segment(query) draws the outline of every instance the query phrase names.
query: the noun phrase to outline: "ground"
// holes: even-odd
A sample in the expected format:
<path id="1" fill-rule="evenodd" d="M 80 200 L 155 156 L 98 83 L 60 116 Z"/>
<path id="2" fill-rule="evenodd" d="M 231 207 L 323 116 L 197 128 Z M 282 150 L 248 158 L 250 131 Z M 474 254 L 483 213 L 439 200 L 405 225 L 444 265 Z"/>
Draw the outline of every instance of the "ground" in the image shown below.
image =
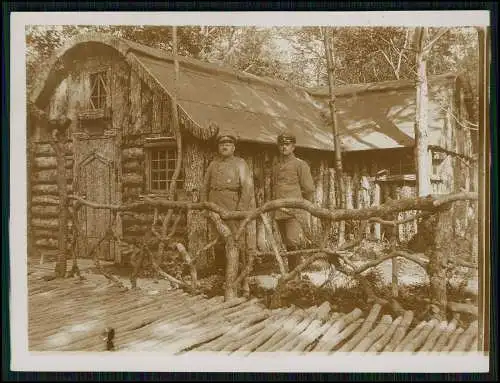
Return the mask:
<path id="1" fill-rule="evenodd" d="M 367 302 L 366 297 L 356 281 L 337 271 L 325 262 L 317 261 L 301 274 L 301 279 L 289 282 L 281 297 L 283 307 L 292 304 L 305 308 L 328 301 L 334 310 L 349 312 L 355 308 L 366 309 L 371 306 L 371 302 Z M 429 282 L 427 274 L 422 267 L 409 260 L 398 258 L 398 302 L 406 309 L 413 310 L 423 316 L 428 307 L 429 299 Z M 268 303 L 280 276 L 275 260 L 271 257 L 263 261 L 258 261 L 249 282 L 252 296 L 261 298 Z M 468 270 L 460 270 L 451 276 L 447 292 L 449 301 L 472 303 L 477 305 L 478 287 L 477 272 L 475 276 Z M 392 278 L 392 260 L 387 260 L 363 273 L 373 285 L 378 296 L 387 299 L 393 298 L 391 286 Z M 152 295 L 157 291 L 172 288 L 169 282 L 161 278 L 157 279 L 152 278 L 151 270 L 147 266 L 140 274 L 136 284 L 142 289 L 147 289 Z M 209 271 L 199 274 L 202 289 L 208 296 L 223 295 L 224 278 Z M 107 271 L 128 283 L 132 268 L 107 263 L 103 264 Z M 348 255 L 352 264 L 361 265 L 373 257 L 365 246 Z M 473 320 L 472 316 L 462 314 L 461 318 L 466 324 Z M 90 268 L 87 277 L 100 272 L 95 268 Z M 184 277 L 188 276 L 190 272 L 184 271 Z M 168 272 L 168 267 L 164 264 L 164 270 Z"/>

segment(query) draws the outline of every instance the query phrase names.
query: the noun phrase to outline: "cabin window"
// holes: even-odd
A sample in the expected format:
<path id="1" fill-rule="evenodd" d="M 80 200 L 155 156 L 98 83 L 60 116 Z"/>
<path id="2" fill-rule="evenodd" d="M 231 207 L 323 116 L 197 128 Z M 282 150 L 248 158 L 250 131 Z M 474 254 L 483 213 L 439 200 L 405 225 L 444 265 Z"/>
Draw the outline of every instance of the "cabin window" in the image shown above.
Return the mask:
<path id="1" fill-rule="evenodd" d="M 105 70 L 100 72 L 92 73 L 90 75 L 91 96 L 90 97 L 90 109 L 94 110 L 103 109 L 106 107 L 108 91 L 107 74 Z"/>
<path id="2" fill-rule="evenodd" d="M 173 178 L 177 162 L 177 149 L 174 143 L 170 143 L 159 146 L 155 145 L 147 148 L 147 188 L 150 193 L 167 193 Z M 182 169 L 176 181 L 176 190 L 181 190 L 184 186 L 184 175 Z"/>

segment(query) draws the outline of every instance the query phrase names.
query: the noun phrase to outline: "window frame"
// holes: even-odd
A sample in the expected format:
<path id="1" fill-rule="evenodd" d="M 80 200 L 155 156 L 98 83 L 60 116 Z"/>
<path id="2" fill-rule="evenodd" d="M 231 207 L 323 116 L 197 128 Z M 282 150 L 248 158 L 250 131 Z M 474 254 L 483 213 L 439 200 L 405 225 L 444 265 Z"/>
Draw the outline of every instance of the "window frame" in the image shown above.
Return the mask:
<path id="1" fill-rule="evenodd" d="M 172 150 L 175 154 L 173 171 L 174 170 L 178 160 L 177 155 L 177 145 L 174 137 L 165 137 L 158 139 L 147 139 L 144 145 L 145 153 L 145 158 L 146 180 L 145 189 L 148 194 L 162 195 L 168 193 L 168 188 L 172 180 L 167 176 L 165 180 L 166 182 L 166 188 L 164 189 L 153 188 L 153 153 L 159 150 L 163 150 L 167 151 Z M 177 184 L 176 191 L 183 190 L 185 181 L 184 176 L 184 172 L 181 166 L 181 171 L 177 180 L 176 181 Z M 167 175 L 169 170 L 168 163 L 168 155 L 167 152 L 165 158 Z"/>
<path id="2" fill-rule="evenodd" d="M 89 72 L 89 85 L 90 93 L 88 97 L 87 110 L 92 111 L 102 111 L 107 109 L 109 103 L 110 91 L 110 77 L 109 68 L 101 68 L 96 70 Z M 106 95 L 103 96 L 99 94 L 98 96 L 98 100 L 104 99 L 102 106 L 101 104 L 95 106 L 92 100 L 94 99 L 93 90 L 93 76 L 97 76 L 98 81 L 99 89 L 101 88 L 101 83 Z"/>

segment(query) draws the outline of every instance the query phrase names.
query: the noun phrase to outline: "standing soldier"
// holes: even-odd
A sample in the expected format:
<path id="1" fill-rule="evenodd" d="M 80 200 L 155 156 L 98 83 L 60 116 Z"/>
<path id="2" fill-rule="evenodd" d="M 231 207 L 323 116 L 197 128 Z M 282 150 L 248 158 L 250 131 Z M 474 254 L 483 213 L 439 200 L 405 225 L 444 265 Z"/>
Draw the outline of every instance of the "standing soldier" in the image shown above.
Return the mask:
<path id="1" fill-rule="evenodd" d="M 288 132 L 284 132 L 278 136 L 277 142 L 279 151 L 278 161 L 273 165 L 272 174 L 272 199 L 293 198 L 304 198 L 312 202 L 315 189 L 309 165 L 303 160 L 296 157 L 294 153 L 295 149 L 296 139 L 294 135 Z M 308 212 L 298 209 L 286 209 L 286 211 L 279 210 L 275 212 L 274 218 L 285 244 L 287 251 L 299 250 L 304 244 L 304 229 L 308 230 L 307 224 Z M 288 256 L 288 268 L 290 272 L 297 267 L 300 262 L 300 256 Z"/>
<path id="2" fill-rule="evenodd" d="M 206 172 L 200 197 L 202 201 L 207 201 L 212 202 L 229 211 L 242 210 L 250 210 L 253 199 L 253 180 L 252 175 L 245 160 L 234 155 L 236 139 L 235 135 L 227 134 L 220 134 L 217 139 L 219 155 L 209 164 Z M 215 247 L 215 265 L 217 272 L 223 275 L 226 263 L 226 257 L 224 244 Z M 239 220 L 227 220 L 223 222 L 229 227 L 233 235 L 235 235 L 239 226 Z M 243 249 L 244 235 L 239 243 L 240 253 Z"/>

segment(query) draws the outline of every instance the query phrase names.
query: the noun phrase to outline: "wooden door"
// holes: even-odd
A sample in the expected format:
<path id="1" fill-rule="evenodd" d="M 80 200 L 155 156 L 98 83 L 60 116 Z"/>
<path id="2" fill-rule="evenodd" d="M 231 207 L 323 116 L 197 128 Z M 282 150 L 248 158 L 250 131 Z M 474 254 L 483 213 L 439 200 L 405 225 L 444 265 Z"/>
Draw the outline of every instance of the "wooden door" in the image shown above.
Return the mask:
<path id="1" fill-rule="evenodd" d="M 91 137 L 84 135 L 76 138 L 74 142 L 75 147 L 76 181 L 76 189 L 79 196 L 83 196 L 88 201 L 101 204 L 120 204 L 118 183 L 119 151 L 116 141 L 113 136 Z M 113 216 L 109 209 L 99 209 L 88 207 L 82 207 L 79 214 L 80 229 L 83 237 L 79 238 L 78 245 L 79 251 L 82 256 L 86 256 L 89 252 L 105 235 Z M 119 248 L 115 240 L 107 239 L 101 243 L 96 251 L 99 259 L 110 261 L 119 261 Z M 116 220 L 115 227 L 119 228 L 120 222 Z"/>

